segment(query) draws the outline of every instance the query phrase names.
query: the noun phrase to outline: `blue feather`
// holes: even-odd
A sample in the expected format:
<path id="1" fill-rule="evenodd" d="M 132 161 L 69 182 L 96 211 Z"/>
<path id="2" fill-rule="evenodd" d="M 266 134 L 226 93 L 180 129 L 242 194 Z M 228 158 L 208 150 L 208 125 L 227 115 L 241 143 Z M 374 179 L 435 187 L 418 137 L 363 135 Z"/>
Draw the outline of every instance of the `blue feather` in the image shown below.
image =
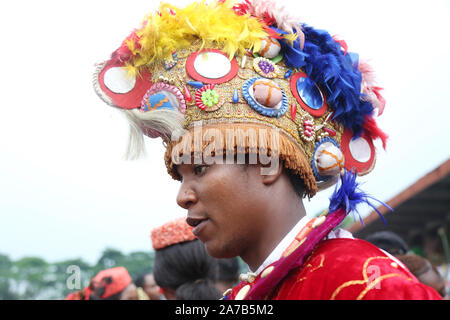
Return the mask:
<path id="1" fill-rule="evenodd" d="M 337 184 L 330 200 L 329 212 L 333 212 L 341 208 L 343 208 L 347 214 L 351 212 L 357 214 L 362 224 L 363 224 L 362 218 L 357 209 L 360 204 L 364 203 L 368 205 L 374 209 L 380 216 L 384 224 L 386 224 L 385 218 L 383 216 L 379 211 L 370 201 L 371 200 L 375 201 L 383 205 L 392 211 L 394 210 L 383 202 L 367 194 L 359 188 L 359 183 L 355 181 L 357 174 L 349 171 L 345 171 L 344 174 L 341 174 L 341 183 L 339 188 Z"/>
<path id="2" fill-rule="evenodd" d="M 294 41 L 292 45 L 285 39 L 280 39 L 280 41 L 287 65 L 292 68 L 302 68 L 306 73 L 324 92 L 327 98 L 328 103 L 334 112 L 333 120 L 337 121 L 353 131 L 354 135 L 358 136 L 362 134 L 366 115 L 371 115 L 373 111 L 373 107 L 370 102 L 362 100 L 361 89 L 362 75 L 358 68 L 358 62 L 359 58 L 357 54 L 351 53 L 344 54 L 340 44 L 335 41 L 328 32 L 303 25 L 302 30 L 305 35 L 305 42 L 303 50 L 300 50 L 300 42 L 298 38 Z M 284 34 L 283 30 L 273 29 L 279 33 Z"/>

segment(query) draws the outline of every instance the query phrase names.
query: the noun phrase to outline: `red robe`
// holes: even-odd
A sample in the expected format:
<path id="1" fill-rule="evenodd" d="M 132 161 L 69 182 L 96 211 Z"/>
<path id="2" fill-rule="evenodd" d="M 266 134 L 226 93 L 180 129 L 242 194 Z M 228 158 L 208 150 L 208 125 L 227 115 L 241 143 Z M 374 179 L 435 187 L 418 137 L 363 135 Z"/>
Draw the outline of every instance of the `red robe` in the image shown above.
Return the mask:
<path id="1" fill-rule="evenodd" d="M 409 270 L 375 246 L 363 240 L 344 238 L 327 240 L 320 242 L 302 265 L 291 270 L 283 280 L 277 284 L 265 295 L 265 299 L 276 300 L 391 300 L 419 300 L 442 299 L 440 295 L 433 289 L 419 282 Z M 255 285 L 264 273 L 264 271 L 257 276 L 253 282 L 242 282 L 235 287 L 227 298 L 235 299 L 241 288 L 244 293 L 249 287 L 243 288 L 247 285 L 251 286 Z M 269 270 L 275 263 L 264 269 Z M 245 298 L 245 294 L 241 293 L 240 298 Z"/>

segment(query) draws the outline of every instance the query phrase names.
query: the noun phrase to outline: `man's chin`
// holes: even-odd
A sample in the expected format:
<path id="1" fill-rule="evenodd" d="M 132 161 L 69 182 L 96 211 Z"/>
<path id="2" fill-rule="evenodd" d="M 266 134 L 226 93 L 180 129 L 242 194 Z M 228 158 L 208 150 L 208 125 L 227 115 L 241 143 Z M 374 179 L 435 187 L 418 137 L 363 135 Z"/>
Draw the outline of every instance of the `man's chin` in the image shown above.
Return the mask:
<path id="1" fill-rule="evenodd" d="M 204 242 L 206 250 L 208 254 L 209 255 L 214 258 L 222 259 L 231 258 L 238 256 L 238 253 L 231 250 L 227 250 L 223 245 L 215 243 L 211 240 L 210 241 L 206 241 Z"/>

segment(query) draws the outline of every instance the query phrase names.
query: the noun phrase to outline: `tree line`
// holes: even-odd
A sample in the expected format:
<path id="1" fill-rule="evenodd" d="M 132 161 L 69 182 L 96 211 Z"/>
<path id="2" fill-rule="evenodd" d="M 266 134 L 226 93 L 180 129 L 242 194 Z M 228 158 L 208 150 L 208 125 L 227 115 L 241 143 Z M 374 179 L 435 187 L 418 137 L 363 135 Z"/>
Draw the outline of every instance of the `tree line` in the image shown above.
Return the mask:
<path id="1" fill-rule="evenodd" d="M 22 300 L 39 299 L 62 299 L 70 293 L 77 290 L 73 286 L 74 282 L 68 281 L 72 275 L 70 271 L 74 269 L 79 270 L 79 281 L 75 282 L 80 284 L 82 289 L 88 284 L 90 279 L 94 276 L 101 270 L 123 265 L 128 271 L 134 280 L 143 273 L 152 272 L 154 257 L 154 251 L 144 252 L 138 251 L 125 254 L 118 250 L 111 248 L 107 248 L 102 252 L 101 256 L 94 266 L 81 259 L 70 259 L 54 263 L 50 263 L 39 257 L 25 257 L 15 261 L 11 259 L 6 255 L 0 253 L 0 300 L 13 300 L 18 299 Z"/>

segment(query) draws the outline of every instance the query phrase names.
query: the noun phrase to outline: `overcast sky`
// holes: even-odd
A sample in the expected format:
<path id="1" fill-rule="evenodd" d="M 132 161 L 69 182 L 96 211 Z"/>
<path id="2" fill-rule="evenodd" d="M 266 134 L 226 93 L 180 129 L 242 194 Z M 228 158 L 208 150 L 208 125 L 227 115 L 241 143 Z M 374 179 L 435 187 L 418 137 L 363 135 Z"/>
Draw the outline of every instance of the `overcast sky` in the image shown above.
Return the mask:
<path id="1" fill-rule="evenodd" d="M 0 133 L 0 252 L 16 259 L 26 256 L 39 256 L 51 261 L 79 257 L 95 263 L 104 247 L 113 247 L 126 252 L 151 249 L 149 234 L 151 229 L 186 213 L 174 202 L 180 184 L 167 176 L 163 158 L 164 149 L 160 140 L 147 140 L 148 156 L 138 161 L 123 161 L 128 129 L 126 121 L 117 111 L 103 103 L 95 94 L 91 82 L 95 63 L 107 59 L 132 29 L 138 26 L 145 13 L 155 8 L 156 1 L 110 1 L 81 2 L 43 1 L 20 1 L 3 3 L 0 12 L 0 30 L 2 43 L 0 57 L 3 64 L 0 73 L 1 102 Z M 377 142 L 378 152 L 377 165 L 374 171 L 361 179 L 367 192 L 385 202 L 450 157 L 449 134 L 450 103 L 449 76 L 450 72 L 448 32 L 450 28 L 450 1 L 296 1 L 282 1 L 306 23 L 346 40 L 350 50 L 371 61 L 388 103 L 378 125 L 391 135 L 386 153 Z M 331 192 L 327 191 L 304 203 L 310 215 L 328 207 L 327 198 Z"/>

